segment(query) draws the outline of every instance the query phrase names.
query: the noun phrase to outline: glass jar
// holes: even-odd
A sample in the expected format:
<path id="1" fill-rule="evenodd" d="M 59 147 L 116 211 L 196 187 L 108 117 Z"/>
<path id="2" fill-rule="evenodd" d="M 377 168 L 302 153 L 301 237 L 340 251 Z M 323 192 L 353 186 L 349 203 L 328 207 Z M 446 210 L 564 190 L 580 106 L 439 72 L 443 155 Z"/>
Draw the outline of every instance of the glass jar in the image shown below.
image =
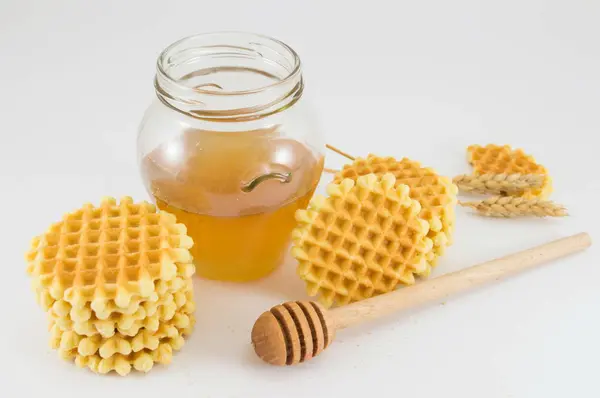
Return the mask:
<path id="1" fill-rule="evenodd" d="M 138 158 L 144 183 L 159 208 L 175 214 L 180 222 L 184 223 L 195 243 L 192 251 L 198 274 L 212 280 L 248 281 L 267 275 L 277 267 L 286 252 L 295 222 L 294 211 L 306 207 L 319 181 L 323 168 L 324 143 L 314 115 L 303 97 L 304 86 L 299 57 L 290 47 L 275 39 L 249 33 L 212 33 L 185 38 L 166 48 L 158 58 L 155 88 L 157 97 L 147 110 L 139 128 L 138 143 Z"/>

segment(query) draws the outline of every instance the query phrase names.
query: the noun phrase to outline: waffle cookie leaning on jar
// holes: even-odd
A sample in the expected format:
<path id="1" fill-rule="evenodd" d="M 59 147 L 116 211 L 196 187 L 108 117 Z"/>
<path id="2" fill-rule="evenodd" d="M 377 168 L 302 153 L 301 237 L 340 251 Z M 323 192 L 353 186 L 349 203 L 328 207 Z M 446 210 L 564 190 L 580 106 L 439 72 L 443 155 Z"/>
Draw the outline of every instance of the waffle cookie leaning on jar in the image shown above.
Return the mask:
<path id="1" fill-rule="evenodd" d="M 86 366 L 98 373 L 107 373 L 113 370 L 122 375 L 128 374 L 132 368 L 147 373 L 155 362 L 169 363 L 173 351 L 183 346 L 183 337 L 191 332 L 194 322 L 193 314 L 195 309 L 191 276 L 195 273 L 189 249 L 194 243 L 187 235 L 185 226 L 177 223 L 174 216 L 163 211 L 157 213 L 155 205 L 145 202 L 136 205 L 130 197 L 123 197 L 119 204 L 114 198 L 105 198 L 98 207 L 88 204 L 76 211 L 65 215 L 61 221 L 54 224 L 43 234 L 33 239 L 30 250 L 27 254 L 28 272 L 32 278 L 32 287 L 41 306 L 48 313 L 51 327 L 51 347 L 59 350 L 61 358 L 75 359 L 78 366 Z"/>
<path id="2" fill-rule="evenodd" d="M 438 175 L 433 169 L 422 167 L 420 163 L 406 158 L 399 160 L 392 157 L 380 157 L 370 154 L 366 159 L 354 158 L 353 164 L 345 165 L 342 170 L 336 173 L 334 177 L 334 182 L 339 182 L 346 178 L 355 180 L 359 177 L 372 173 L 380 176 L 390 172 L 395 178 L 396 184 L 403 184 L 409 187 L 409 196 L 421 205 L 420 217 L 426 220 L 429 224 L 428 237 L 433 241 L 433 249 L 427 256 L 427 264 L 423 271 L 417 274 L 421 276 L 428 276 L 432 268 L 437 264 L 438 258 L 444 254 L 446 248 L 451 245 L 455 222 L 455 211 L 458 189 L 450 178 Z"/>
<path id="3" fill-rule="evenodd" d="M 394 290 L 400 284 L 414 284 L 414 275 L 426 273 L 428 265 L 428 257 L 433 247 L 433 241 L 428 237 L 429 223 L 420 216 L 422 208 L 418 201 L 410 198 L 408 185 L 398 184 L 393 174 L 388 173 L 381 176 L 370 174 L 330 184 L 327 188 L 328 197 L 316 195 L 311 201 L 307 210 L 296 211 L 297 226 L 292 235 L 292 254 L 298 261 L 298 274 L 305 282 L 309 295 L 316 296 L 325 307 L 347 304 Z"/>

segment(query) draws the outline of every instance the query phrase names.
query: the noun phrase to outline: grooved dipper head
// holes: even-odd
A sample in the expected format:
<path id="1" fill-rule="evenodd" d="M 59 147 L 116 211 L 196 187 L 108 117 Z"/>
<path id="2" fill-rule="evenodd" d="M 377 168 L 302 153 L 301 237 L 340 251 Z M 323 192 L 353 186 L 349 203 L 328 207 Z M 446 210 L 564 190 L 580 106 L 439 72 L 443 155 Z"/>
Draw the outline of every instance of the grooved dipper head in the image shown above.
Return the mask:
<path id="1" fill-rule="evenodd" d="M 289 302 L 274 307 L 269 311 L 265 312 L 257 319 L 252 330 L 252 341 L 256 354 L 266 362 L 275 365 L 293 365 L 308 360 L 322 352 L 329 345 L 333 338 L 334 330 L 327 322 L 325 310 L 318 303 L 303 301 Z"/>

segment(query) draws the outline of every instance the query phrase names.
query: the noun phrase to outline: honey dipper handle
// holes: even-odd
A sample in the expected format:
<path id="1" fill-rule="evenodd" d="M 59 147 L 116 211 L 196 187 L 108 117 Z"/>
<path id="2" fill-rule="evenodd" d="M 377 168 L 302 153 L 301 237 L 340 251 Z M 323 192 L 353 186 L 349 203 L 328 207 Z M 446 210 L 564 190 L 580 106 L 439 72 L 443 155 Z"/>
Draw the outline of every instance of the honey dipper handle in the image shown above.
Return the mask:
<path id="1" fill-rule="evenodd" d="M 395 291 L 331 310 L 328 314 L 329 321 L 334 325 L 335 329 L 341 329 L 373 319 L 387 315 L 391 313 L 416 307 L 443 299 L 453 294 L 462 292 L 518 273 L 558 258 L 583 250 L 591 245 L 591 237 L 586 233 L 581 233 L 557 240 L 523 251 L 461 270 L 419 283 L 409 287 L 401 288 Z"/>

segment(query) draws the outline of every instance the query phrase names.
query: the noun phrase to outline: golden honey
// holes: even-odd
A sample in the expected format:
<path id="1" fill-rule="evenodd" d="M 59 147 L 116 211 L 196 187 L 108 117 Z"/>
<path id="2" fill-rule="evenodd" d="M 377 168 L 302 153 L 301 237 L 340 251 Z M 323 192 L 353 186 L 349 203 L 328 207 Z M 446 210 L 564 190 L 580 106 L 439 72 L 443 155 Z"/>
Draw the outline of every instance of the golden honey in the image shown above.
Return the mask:
<path id="1" fill-rule="evenodd" d="M 142 159 L 141 166 L 144 178 L 159 207 L 177 216 L 178 221 L 184 223 L 195 243 L 191 250 L 199 275 L 211 279 L 237 281 L 248 281 L 267 275 L 279 265 L 288 247 L 291 232 L 295 225 L 294 211 L 306 208 L 318 183 L 323 167 L 322 157 L 300 142 L 279 135 L 277 128 L 240 132 L 217 132 L 202 130 L 190 130 L 161 144 Z"/>

